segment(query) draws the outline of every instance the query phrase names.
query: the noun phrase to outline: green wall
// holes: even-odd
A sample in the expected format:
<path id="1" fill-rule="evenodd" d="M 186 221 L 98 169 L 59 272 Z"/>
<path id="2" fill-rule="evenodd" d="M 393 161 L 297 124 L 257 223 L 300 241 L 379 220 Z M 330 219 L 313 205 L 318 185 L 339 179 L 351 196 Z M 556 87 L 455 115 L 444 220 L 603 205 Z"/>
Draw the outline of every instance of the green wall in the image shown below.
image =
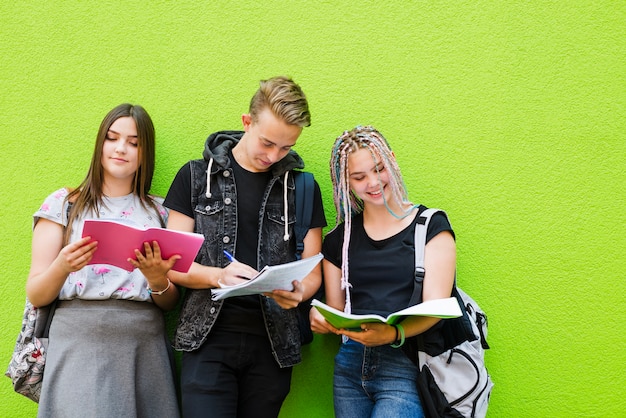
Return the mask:
<path id="1" fill-rule="evenodd" d="M 30 258 L 31 216 L 48 193 L 60 187 L 77 185 L 86 173 L 98 124 L 109 108 L 126 101 L 143 104 L 153 117 L 157 131 L 157 171 L 153 191 L 164 195 L 177 169 L 189 159 L 200 157 L 204 138 L 217 129 L 237 129 L 259 79 L 287 73 L 300 83 L 310 99 L 314 125 L 305 130 L 296 148 L 321 184 L 330 223 L 335 219 L 327 163 L 333 138 L 358 124 L 375 124 L 390 141 L 403 168 L 413 201 L 448 210 L 457 235 L 459 283 L 482 304 L 490 320 L 487 362 L 495 383 L 488 417 L 617 417 L 626 409 L 624 329 L 626 186 L 626 4 L 616 1 L 371 1 L 176 1 L 18 2 L 0 4 L 0 272 L 0 367 L 7 363 L 19 328 Z M 295 368 L 292 390 L 280 417 L 332 417 L 332 359 L 338 343 L 334 337 L 319 338 L 304 350 L 305 362 Z M 12 392 L 8 378 L 0 384 L 0 417 L 34 417 L 37 405 Z"/>

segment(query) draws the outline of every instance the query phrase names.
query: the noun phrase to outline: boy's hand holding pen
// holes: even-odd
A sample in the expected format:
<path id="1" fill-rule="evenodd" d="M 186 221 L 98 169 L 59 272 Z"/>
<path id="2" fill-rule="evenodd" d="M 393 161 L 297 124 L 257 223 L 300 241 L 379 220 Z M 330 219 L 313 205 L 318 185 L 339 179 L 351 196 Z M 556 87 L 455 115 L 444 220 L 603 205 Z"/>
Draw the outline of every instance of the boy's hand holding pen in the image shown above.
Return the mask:
<path id="1" fill-rule="evenodd" d="M 223 276 L 217 283 L 222 287 L 237 285 L 242 282 L 242 279 L 249 280 L 257 275 L 259 273 L 251 267 L 236 260 L 234 256 L 225 250 L 223 252 L 225 256 L 230 262 L 223 270 Z"/>

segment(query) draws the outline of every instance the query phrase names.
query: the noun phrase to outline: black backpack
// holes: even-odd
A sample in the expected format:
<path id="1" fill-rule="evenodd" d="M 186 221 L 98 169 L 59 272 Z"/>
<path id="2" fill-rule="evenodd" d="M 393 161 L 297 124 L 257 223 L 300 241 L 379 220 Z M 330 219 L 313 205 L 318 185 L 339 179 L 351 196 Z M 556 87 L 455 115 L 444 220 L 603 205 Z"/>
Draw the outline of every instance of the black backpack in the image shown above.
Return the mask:
<path id="1" fill-rule="evenodd" d="M 314 195 L 314 178 L 311 173 L 298 171 L 293 171 L 295 184 L 295 199 L 296 223 L 294 228 L 296 241 L 296 258 L 300 260 L 304 249 L 304 239 L 310 227 L 312 218 Z M 315 295 L 310 299 L 302 302 L 297 306 L 296 311 L 302 346 L 312 342 L 313 338 L 309 316 L 311 306 L 310 303 L 312 299 L 317 298 L 319 299 L 323 293 L 323 284 Z"/>

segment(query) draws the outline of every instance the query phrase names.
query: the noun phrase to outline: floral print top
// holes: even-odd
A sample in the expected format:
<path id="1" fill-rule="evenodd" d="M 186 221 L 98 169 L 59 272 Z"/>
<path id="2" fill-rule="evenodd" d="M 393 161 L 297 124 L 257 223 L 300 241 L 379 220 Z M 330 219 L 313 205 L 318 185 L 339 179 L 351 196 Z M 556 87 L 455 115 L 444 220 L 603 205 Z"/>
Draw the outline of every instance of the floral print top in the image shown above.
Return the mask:
<path id="1" fill-rule="evenodd" d="M 85 266 L 80 270 L 69 275 L 64 284 L 58 298 L 62 300 L 81 299 L 90 300 L 121 299 L 153 302 L 146 288 L 147 282 L 139 268 L 129 272 L 123 269 L 110 265 L 95 264 Z M 97 214 L 89 213 L 74 221 L 70 241 L 74 242 L 81 238 L 83 226 L 85 218 L 122 221 L 138 227 L 161 227 L 158 216 L 154 213 L 145 209 L 141 204 L 139 197 L 133 194 L 113 198 L 103 197 L 103 204 Z M 34 226 L 41 218 L 66 226 L 67 222 L 67 204 L 64 200 L 68 193 L 67 189 L 60 189 L 48 196 L 34 216 Z M 161 199 L 154 198 L 157 207 L 162 217 L 166 219 L 167 214 Z"/>

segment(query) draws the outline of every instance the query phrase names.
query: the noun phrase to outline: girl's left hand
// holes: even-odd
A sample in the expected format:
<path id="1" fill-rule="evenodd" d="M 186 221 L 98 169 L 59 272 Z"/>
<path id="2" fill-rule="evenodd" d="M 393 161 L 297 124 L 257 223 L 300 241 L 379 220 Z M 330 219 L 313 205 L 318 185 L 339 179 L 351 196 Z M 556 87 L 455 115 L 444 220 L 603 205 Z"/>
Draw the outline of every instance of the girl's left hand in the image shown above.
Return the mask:
<path id="1" fill-rule="evenodd" d="M 168 271 L 173 267 L 177 260 L 181 259 L 181 255 L 175 255 L 164 261 L 161 256 L 160 248 L 157 242 L 153 241 L 151 246 L 148 242 L 144 242 L 144 247 L 145 257 L 139 249 L 135 249 L 136 260 L 129 258 L 128 260 L 135 268 L 139 268 L 148 281 L 151 286 L 153 282 L 161 282 L 165 278 Z"/>
<path id="2" fill-rule="evenodd" d="M 394 343 L 396 336 L 396 328 L 390 325 L 381 323 L 368 323 L 361 325 L 361 331 L 352 331 L 345 329 L 339 330 L 338 334 L 347 336 L 349 338 L 366 346 L 371 347 Z"/>

